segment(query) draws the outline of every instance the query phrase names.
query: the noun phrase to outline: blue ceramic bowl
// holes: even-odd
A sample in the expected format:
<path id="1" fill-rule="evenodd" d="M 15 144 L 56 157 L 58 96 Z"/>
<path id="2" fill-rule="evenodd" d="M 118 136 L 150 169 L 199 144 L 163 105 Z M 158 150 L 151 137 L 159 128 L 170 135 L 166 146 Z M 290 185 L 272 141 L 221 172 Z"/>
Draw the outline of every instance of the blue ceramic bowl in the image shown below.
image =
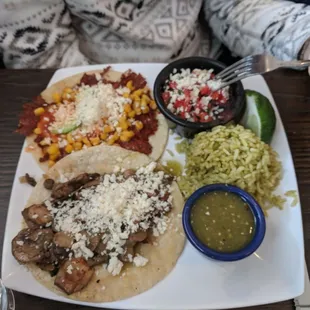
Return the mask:
<path id="1" fill-rule="evenodd" d="M 202 253 L 213 259 L 223 261 L 236 261 L 247 257 L 256 251 L 264 239 L 266 228 L 265 216 L 260 206 L 252 196 L 238 187 L 225 184 L 214 184 L 202 187 L 193 193 L 186 202 L 184 207 L 182 219 L 185 233 L 188 239 L 193 246 Z M 191 220 L 190 220 L 192 208 L 198 198 L 207 193 L 213 192 L 214 191 L 221 191 L 233 193 L 242 198 L 248 205 L 254 217 L 255 223 L 255 228 L 254 235 L 250 243 L 240 250 L 235 252 L 225 253 L 216 251 L 208 247 L 198 239 L 193 230 L 191 224 Z"/>

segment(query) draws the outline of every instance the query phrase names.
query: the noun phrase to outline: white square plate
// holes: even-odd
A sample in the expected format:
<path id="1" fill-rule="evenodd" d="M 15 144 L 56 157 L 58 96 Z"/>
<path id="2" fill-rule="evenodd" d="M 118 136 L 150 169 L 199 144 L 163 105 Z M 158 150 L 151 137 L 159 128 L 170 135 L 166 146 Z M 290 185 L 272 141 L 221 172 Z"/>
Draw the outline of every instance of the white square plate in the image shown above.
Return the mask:
<path id="1" fill-rule="evenodd" d="M 21 212 L 31 192 L 30 186 L 21 185 L 18 178 L 27 172 L 39 178 L 42 173 L 30 154 L 22 150 L 13 186 L 7 219 L 2 262 L 2 279 L 7 287 L 29 294 L 60 301 L 105 308 L 133 309 L 219 309 L 255 305 L 275 302 L 292 298 L 302 294 L 304 287 L 304 252 L 301 208 L 299 204 L 295 208 L 290 207 L 290 200 L 286 204 L 284 210 L 271 209 L 267 221 L 267 229 L 266 236 L 261 246 L 255 254 L 241 261 L 229 263 L 212 261 L 201 255 L 187 242 L 185 248 L 174 269 L 165 279 L 147 292 L 126 300 L 116 302 L 99 304 L 73 301 L 57 295 L 51 292 L 36 281 L 29 272 L 14 259 L 11 253 L 11 241 L 21 228 L 22 217 Z M 272 142 L 272 146 L 278 153 L 283 166 L 284 173 L 278 192 L 283 195 L 288 190 L 298 190 L 292 157 L 282 122 L 271 94 L 263 78 L 257 75 L 243 81 L 244 88 L 258 91 L 270 99 L 276 111 L 277 125 Z M 163 68 L 165 64 L 120 64 L 113 65 L 113 69 L 121 72 L 130 68 L 135 71 L 144 74 L 151 88 L 159 71 Z M 106 67 L 102 65 L 70 68 L 57 70 L 48 85 L 76 73 Z M 167 149 L 172 150 L 180 161 L 184 161 L 184 157 L 174 151 L 175 139 L 174 135 L 170 135 Z M 169 152 L 165 152 L 164 159 L 170 158 Z"/>

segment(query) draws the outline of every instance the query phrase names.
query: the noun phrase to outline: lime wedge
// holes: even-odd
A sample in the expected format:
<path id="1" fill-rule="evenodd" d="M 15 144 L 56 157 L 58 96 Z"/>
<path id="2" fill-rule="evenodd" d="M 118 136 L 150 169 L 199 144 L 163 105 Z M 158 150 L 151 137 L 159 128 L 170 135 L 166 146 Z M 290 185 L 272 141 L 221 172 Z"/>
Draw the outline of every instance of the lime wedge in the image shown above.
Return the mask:
<path id="1" fill-rule="evenodd" d="M 269 100 L 264 96 L 258 92 L 251 90 L 246 90 L 246 110 L 241 122 L 244 127 L 252 130 L 260 139 L 266 143 L 270 143 L 275 129 L 276 123 L 276 118 L 274 110 Z"/>

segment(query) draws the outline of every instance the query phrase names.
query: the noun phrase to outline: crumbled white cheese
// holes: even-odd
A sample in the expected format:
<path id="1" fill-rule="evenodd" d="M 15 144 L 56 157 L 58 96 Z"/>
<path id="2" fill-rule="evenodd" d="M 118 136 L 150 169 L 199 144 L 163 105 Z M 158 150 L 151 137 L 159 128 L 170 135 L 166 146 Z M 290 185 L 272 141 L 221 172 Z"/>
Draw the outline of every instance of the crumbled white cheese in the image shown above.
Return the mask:
<path id="1" fill-rule="evenodd" d="M 110 258 L 109 263 L 107 267 L 108 272 L 115 276 L 119 274 L 120 274 L 121 270 L 123 266 L 123 264 L 116 256 Z"/>
<path id="2" fill-rule="evenodd" d="M 16 244 L 20 246 L 23 246 L 24 244 L 24 242 L 22 241 L 16 241 Z"/>
<path id="3" fill-rule="evenodd" d="M 138 254 L 134 257 L 133 262 L 136 267 L 141 267 L 145 266 L 148 262 L 148 259 Z"/>
<path id="4" fill-rule="evenodd" d="M 48 199 L 45 203 L 49 211 L 53 214 L 54 220 L 54 226 L 56 230 L 66 232 L 74 236 L 75 242 L 71 248 L 75 257 L 83 257 L 87 259 L 93 257 L 94 253 L 87 248 L 87 236 L 80 231 L 85 231 L 92 235 L 102 233 L 104 233 L 103 241 L 106 245 L 106 252 L 102 254 L 108 254 L 110 258 L 108 269 L 116 273 L 120 265 L 117 262 L 116 258 L 120 255 L 124 254 L 124 245 L 130 234 L 140 231 L 141 229 L 145 231 L 153 227 L 155 237 L 162 234 L 167 230 L 169 219 L 163 214 L 169 211 L 172 203 L 172 196 L 170 195 L 166 201 L 159 198 L 172 191 L 171 186 L 163 181 L 166 177 L 163 171 L 154 171 L 157 166 L 157 162 L 152 162 L 148 166 L 140 168 L 136 173 L 137 177 L 132 177 L 125 179 L 122 175 L 106 174 L 101 177 L 99 185 L 95 187 L 86 188 L 79 191 L 79 200 L 66 200 L 59 202 L 54 206 Z M 128 254 L 129 261 L 133 260 L 132 256 Z M 123 223 L 126 223 L 125 228 Z"/>
<path id="5" fill-rule="evenodd" d="M 66 271 L 68 274 L 72 274 L 73 266 L 71 264 L 67 267 Z"/>
<path id="6" fill-rule="evenodd" d="M 32 219 L 34 219 L 38 218 L 39 215 L 38 214 L 34 214 L 33 216 L 32 214 Z"/>

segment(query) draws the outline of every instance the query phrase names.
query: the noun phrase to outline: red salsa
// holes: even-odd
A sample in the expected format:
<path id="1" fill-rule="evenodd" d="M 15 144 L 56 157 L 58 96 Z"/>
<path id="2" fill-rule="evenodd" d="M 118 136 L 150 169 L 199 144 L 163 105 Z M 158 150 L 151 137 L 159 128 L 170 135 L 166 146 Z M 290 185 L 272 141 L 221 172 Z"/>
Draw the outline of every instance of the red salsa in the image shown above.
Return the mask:
<path id="1" fill-rule="evenodd" d="M 162 97 L 168 109 L 179 117 L 188 121 L 195 122 L 208 122 L 218 120 L 224 120 L 229 117 L 231 117 L 231 104 L 229 98 L 229 88 L 226 87 L 217 91 L 213 91 L 220 85 L 220 81 L 214 79 L 213 69 L 208 70 L 196 69 L 192 70 L 188 69 L 182 69 L 179 73 L 175 69 L 168 79 L 166 80 Z"/>

